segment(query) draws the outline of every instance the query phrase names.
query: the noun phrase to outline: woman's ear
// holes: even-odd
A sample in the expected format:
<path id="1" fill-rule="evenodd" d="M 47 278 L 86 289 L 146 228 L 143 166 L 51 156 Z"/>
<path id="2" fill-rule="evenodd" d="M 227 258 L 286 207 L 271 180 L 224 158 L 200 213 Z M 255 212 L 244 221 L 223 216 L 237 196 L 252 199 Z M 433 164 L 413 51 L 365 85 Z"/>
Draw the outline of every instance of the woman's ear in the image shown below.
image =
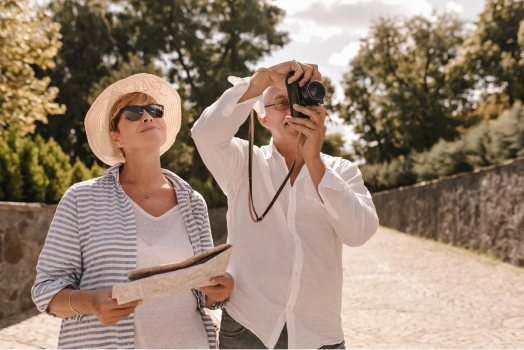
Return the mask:
<path id="1" fill-rule="evenodd" d="M 114 131 L 110 131 L 109 133 L 110 139 L 114 145 L 118 148 L 122 148 L 122 143 L 120 140 L 120 135 L 119 133 Z"/>

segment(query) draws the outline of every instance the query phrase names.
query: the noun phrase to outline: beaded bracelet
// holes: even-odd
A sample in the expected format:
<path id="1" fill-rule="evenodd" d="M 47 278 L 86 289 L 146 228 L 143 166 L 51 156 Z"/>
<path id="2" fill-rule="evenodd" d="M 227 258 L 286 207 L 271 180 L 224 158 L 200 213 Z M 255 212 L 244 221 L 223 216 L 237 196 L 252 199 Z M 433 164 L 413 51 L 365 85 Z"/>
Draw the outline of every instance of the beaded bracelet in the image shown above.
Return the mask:
<path id="1" fill-rule="evenodd" d="M 70 309 L 76 313 L 78 315 L 80 315 L 80 313 L 73 308 L 71 304 L 71 297 L 74 293 L 79 291 L 80 290 L 75 290 L 69 294 L 68 304 L 69 304 Z"/>

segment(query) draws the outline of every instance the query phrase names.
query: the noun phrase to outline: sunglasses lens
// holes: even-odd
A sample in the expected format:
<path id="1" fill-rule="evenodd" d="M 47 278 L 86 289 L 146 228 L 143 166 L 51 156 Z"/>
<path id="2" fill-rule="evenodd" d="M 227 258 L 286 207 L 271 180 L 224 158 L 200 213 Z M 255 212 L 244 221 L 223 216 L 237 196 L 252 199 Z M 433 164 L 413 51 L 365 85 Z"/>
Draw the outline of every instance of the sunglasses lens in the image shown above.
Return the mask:
<path id="1" fill-rule="evenodd" d="M 147 111 L 152 117 L 157 118 L 162 118 L 163 116 L 164 111 L 163 110 L 163 106 L 159 105 L 150 105 L 146 106 L 146 108 Z"/>
<path id="2" fill-rule="evenodd" d="M 129 106 L 131 107 L 126 107 L 123 111 L 123 112 L 127 119 L 134 121 L 139 120 L 142 116 L 142 109 L 141 107 Z"/>

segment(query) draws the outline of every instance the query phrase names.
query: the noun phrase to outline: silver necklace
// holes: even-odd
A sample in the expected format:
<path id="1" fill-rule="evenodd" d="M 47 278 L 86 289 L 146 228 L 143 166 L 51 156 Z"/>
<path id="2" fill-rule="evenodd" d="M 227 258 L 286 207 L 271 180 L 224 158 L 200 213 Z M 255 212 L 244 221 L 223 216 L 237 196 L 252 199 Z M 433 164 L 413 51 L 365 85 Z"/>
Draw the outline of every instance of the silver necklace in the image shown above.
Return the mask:
<path id="1" fill-rule="evenodd" d="M 154 194 L 161 188 L 163 187 L 163 183 L 161 186 L 151 193 L 148 194 L 141 190 L 139 186 L 135 183 L 130 180 L 122 173 L 119 174 L 126 179 L 129 182 L 139 189 L 140 191 L 144 195 L 145 199 L 148 199 Z M 164 178 L 165 180 L 165 177 Z"/>

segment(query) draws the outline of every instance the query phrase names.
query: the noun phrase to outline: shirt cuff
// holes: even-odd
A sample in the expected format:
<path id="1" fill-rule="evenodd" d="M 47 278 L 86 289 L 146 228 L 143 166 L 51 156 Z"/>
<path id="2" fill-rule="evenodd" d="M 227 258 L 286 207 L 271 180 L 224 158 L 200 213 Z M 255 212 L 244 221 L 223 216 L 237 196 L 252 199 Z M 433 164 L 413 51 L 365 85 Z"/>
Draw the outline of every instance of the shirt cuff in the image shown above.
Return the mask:
<path id="1" fill-rule="evenodd" d="M 262 99 L 262 95 L 254 97 L 248 100 L 238 103 L 238 101 L 242 95 L 246 92 L 249 87 L 251 77 L 242 78 L 231 76 L 227 78 L 229 82 L 235 86 L 229 89 L 230 93 L 232 95 L 230 100 L 227 104 L 222 111 L 222 117 L 229 117 L 237 107 L 244 106 L 249 106 L 249 109 L 253 108 L 260 116 L 264 110 Z"/>

